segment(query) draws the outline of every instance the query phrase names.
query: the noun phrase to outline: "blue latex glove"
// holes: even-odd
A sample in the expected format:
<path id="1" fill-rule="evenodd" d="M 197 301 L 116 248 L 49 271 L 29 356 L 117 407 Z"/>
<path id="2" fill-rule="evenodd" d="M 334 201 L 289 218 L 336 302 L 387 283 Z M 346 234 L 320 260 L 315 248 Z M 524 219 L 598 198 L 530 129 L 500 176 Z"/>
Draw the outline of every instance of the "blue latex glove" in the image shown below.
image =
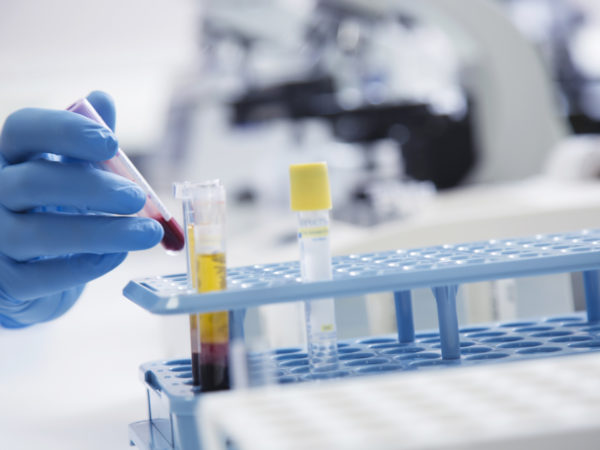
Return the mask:
<path id="1" fill-rule="evenodd" d="M 114 216 L 135 213 L 144 206 L 145 193 L 133 183 L 117 175 L 92 167 L 91 162 L 109 159 L 117 152 L 117 142 L 112 132 L 73 111 L 30 109 L 18 110 L 6 119 L 0 138 L 0 326 L 16 328 L 50 320 L 60 316 L 73 305 L 81 293 L 85 283 L 110 271 L 125 259 L 127 251 L 150 248 L 160 242 L 163 231 L 159 223 L 148 218 Z M 115 116 L 113 102 L 105 93 L 93 92 L 88 98 L 109 126 L 114 130 Z M 49 153 L 61 156 L 60 161 L 45 157 Z"/>

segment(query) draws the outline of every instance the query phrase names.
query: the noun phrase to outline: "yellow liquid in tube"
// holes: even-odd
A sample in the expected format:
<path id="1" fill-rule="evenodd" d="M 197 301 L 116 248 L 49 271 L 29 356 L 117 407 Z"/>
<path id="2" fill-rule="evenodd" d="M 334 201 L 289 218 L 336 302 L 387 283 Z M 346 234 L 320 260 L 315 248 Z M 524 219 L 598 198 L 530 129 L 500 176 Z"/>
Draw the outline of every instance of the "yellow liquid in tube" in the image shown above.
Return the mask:
<path id="1" fill-rule="evenodd" d="M 192 369 L 194 385 L 202 385 L 202 391 L 209 391 L 229 389 L 228 347 L 229 339 L 229 316 L 227 311 L 222 312 L 190 314 L 190 328 L 192 343 Z M 226 268 L 225 253 L 190 254 L 190 270 L 193 275 L 192 279 L 193 287 L 200 292 L 208 292 L 226 289 Z M 194 233 L 193 226 L 188 226 L 188 240 L 190 252 L 194 252 Z"/>

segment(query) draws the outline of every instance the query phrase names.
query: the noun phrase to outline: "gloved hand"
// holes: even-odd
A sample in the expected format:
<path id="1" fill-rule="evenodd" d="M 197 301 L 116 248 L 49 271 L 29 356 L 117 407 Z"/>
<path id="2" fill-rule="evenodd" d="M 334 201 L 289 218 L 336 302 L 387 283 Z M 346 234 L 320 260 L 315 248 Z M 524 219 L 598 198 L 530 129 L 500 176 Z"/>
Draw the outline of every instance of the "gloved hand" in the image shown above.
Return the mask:
<path id="1" fill-rule="evenodd" d="M 160 242 L 163 232 L 159 223 L 148 218 L 114 216 L 135 213 L 144 206 L 145 193 L 133 183 L 117 175 L 92 167 L 91 162 L 109 159 L 117 152 L 117 142 L 112 132 L 87 118 L 69 111 L 27 108 L 15 112 L 6 119 L 0 138 L 0 326 L 16 328 L 50 320 L 60 316 L 74 304 L 87 282 L 104 274 L 116 267 L 125 259 L 127 251 L 150 248 Z M 88 98 L 109 126 L 114 129 L 115 115 L 112 100 L 103 92 L 92 92 Z M 48 158 L 48 154 L 60 155 L 60 158 Z"/>

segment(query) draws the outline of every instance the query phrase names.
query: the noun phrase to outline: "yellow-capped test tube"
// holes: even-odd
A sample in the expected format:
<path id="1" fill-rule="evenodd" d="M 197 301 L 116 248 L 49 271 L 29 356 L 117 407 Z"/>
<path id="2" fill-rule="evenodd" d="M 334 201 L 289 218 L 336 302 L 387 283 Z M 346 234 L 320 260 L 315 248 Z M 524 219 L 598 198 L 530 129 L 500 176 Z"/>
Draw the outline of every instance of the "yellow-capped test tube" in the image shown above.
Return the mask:
<path id="1" fill-rule="evenodd" d="M 332 279 L 332 264 L 330 238 L 330 222 L 329 211 L 332 207 L 327 166 L 324 162 L 290 165 L 290 186 L 291 208 L 298 214 L 298 233 L 301 273 L 303 282 L 323 281 Z M 305 302 L 307 341 L 311 370 L 321 373 L 336 368 L 338 364 L 337 349 L 337 337 L 335 319 L 335 305 L 333 297 Z"/>
<path id="2" fill-rule="evenodd" d="M 188 260 L 188 283 L 200 293 L 226 289 L 225 224 L 225 190 L 219 179 L 201 183 L 175 183 L 175 196 L 183 200 L 184 221 L 186 230 L 186 241 Z M 227 311 L 222 312 L 190 314 L 190 325 L 193 383 L 202 387 L 202 391 L 211 391 L 229 388 L 229 316 Z"/>

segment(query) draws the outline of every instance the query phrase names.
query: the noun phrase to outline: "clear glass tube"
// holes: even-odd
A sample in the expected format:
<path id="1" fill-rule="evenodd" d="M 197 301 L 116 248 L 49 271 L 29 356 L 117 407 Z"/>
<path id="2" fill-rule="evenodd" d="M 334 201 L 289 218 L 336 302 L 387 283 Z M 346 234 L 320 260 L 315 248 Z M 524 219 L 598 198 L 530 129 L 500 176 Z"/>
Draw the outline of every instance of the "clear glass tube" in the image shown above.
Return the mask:
<path id="1" fill-rule="evenodd" d="M 330 219 L 328 210 L 298 211 L 298 237 L 299 241 L 301 273 L 303 282 L 323 281 L 332 279 L 331 250 L 329 231 Z M 337 354 L 337 337 L 335 321 L 335 306 L 333 298 L 305 301 L 306 324 L 309 358 L 312 371 L 323 371 L 336 368 L 338 363 Z"/>
<path id="2" fill-rule="evenodd" d="M 175 196 L 183 200 L 184 224 L 186 232 L 188 279 L 189 286 L 201 293 L 226 289 L 225 216 L 225 189 L 218 179 L 201 183 L 175 183 Z M 201 386 L 202 391 L 229 389 L 229 319 L 227 310 L 222 312 L 190 314 L 190 329 L 192 360 L 193 385 Z"/>
<path id="3" fill-rule="evenodd" d="M 145 205 L 138 215 L 151 218 L 158 221 L 163 228 L 164 232 L 163 238 L 161 242 L 165 249 L 171 251 L 180 251 L 184 246 L 184 237 L 183 232 L 180 226 L 167 209 L 158 196 L 146 180 L 133 164 L 122 150 L 118 148 L 116 155 L 112 158 L 108 160 L 99 162 L 98 166 L 105 170 L 119 175 L 130 180 L 143 189 L 147 196 Z M 88 100 L 84 98 L 77 101 L 67 108 L 67 110 L 84 116 L 108 128 L 107 125 Z"/>

